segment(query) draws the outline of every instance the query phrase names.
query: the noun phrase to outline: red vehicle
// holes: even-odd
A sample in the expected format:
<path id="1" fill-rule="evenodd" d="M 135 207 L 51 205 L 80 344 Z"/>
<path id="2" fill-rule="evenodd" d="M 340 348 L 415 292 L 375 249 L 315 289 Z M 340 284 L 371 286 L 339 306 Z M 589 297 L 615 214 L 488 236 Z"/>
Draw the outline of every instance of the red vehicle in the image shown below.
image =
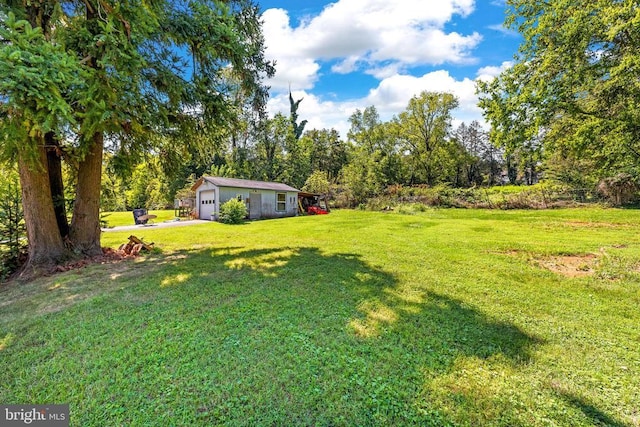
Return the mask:
<path id="1" fill-rule="evenodd" d="M 307 213 L 311 215 L 315 215 L 328 214 L 328 211 L 318 206 L 309 206 L 307 210 Z"/>
<path id="2" fill-rule="evenodd" d="M 319 194 L 300 192 L 298 196 L 299 206 L 299 213 L 302 214 L 314 215 L 329 214 L 329 209 L 326 200 L 325 196 Z"/>

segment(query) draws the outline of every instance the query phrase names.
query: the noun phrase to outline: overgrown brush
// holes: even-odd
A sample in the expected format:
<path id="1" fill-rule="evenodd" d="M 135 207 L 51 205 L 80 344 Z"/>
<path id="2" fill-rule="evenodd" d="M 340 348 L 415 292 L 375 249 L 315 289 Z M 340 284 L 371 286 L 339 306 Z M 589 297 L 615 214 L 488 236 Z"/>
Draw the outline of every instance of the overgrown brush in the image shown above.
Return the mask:
<path id="1" fill-rule="evenodd" d="M 634 202 L 637 198 L 638 189 L 640 187 L 637 181 L 631 174 L 625 173 L 619 173 L 616 176 L 605 178 L 599 182 L 597 189 L 598 193 L 602 195 L 605 200 L 614 206 L 622 206 Z"/>
<path id="2" fill-rule="evenodd" d="M 387 210 L 396 209 L 400 206 L 405 206 L 402 211 L 415 211 L 415 205 L 423 205 L 427 207 L 458 208 L 513 209 L 540 209 L 575 206 L 586 203 L 596 203 L 600 201 L 596 194 L 588 189 L 573 189 L 561 186 L 542 183 L 530 186 L 501 186 L 486 188 L 482 187 L 464 188 L 455 188 L 445 185 L 431 187 L 425 186 L 406 187 L 395 185 L 388 188 L 383 195 L 367 200 L 366 209 L 371 210 Z"/>

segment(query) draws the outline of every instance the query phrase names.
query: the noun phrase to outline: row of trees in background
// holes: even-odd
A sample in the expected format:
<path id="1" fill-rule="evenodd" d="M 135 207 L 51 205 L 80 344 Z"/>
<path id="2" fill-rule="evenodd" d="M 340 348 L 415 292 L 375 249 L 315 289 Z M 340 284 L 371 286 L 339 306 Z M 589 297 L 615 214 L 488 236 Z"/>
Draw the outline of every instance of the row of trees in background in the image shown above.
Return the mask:
<path id="1" fill-rule="evenodd" d="M 508 0 L 506 25 L 522 34 L 524 39 L 514 64 L 493 81 L 478 83 L 480 104 L 491 127 L 486 133 L 476 121 L 451 128 L 452 114 L 459 102 L 452 94 L 424 92 L 413 97 L 403 112 L 389 121 L 382 122 L 374 105 L 357 111 L 349 118 L 351 126 L 347 135 L 340 135 L 333 129 L 305 130 L 305 121 L 299 122 L 298 108 L 303 101 L 290 98 L 291 110 L 288 116 L 280 114 L 265 120 L 244 113 L 233 126 L 224 130 L 208 151 L 195 153 L 177 173 L 160 178 L 145 177 L 148 186 L 131 183 L 124 186 L 131 196 L 124 204 L 162 205 L 161 195 L 172 195 L 191 177 L 206 173 L 253 179 L 283 181 L 296 187 L 319 190 L 331 184 L 345 205 L 357 205 L 395 185 L 447 185 L 460 188 L 504 183 L 535 184 L 540 177 L 580 193 L 598 190 L 616 204 L 628 202 L 635 192 L 640 174 L 640 120 L 637 106 L 640 102 L 640 84 L 637 77 L 640 66 L 640 16 L 634 3 L 599 0 L 560 1 L 533 5 L 528 0 Z M 151 156 L 139 174 L 140 178 L 159 162 Z"/>
<path id="2" fill-rule="evenodd" d="M 378 195 L 391 185 L 405 186 L 446 184 L 452 187 L 469 187 L 504 183 L 535 184 L 540 177 L 581 194 L 597 190 L 615 204 L 627 203 L 636 194 L 640 173 L 640 119 L 637 106 L 640 102 L 640 26 L 638 9 L 634 2 L 613 2 L 605 0 L 563 0 L 532 5 L 528 0 L 508 0 L 506 26 L 522 34 L 524 40 L 512 66 L 492 81 L 478 82 L 479 103 L 491 128 L 487 133 L 475 122 L 451 128 L 451 113 L 459 104 L 452 94 L 424 92 L 413 97 L 404 111 L 390 121 L 382 122 L 374 106 L 356 111 L 350 118 L 351 129 L 343 140 L 334 130 L 304 130 L 304 122 L 298 123 L 298 107 L 303 100 L 291 101 L 291 113 L 256 122 L 247 114 L 207 156 L 196 158 L 177 175 L 165 182 L 155 182 L 144 190 L 135 192 L 136 184 L 126 188 L 141 196 L 135 203 L 162 204 L 154 194 L 172 194 L 191 176 L 206 173 L 246 178 L 283 181 L 297 187 L 320 190 L 331 184 L 345 205 L 354 206 Z M 166 191 L 157 191 L 163 185 Z"/>
<path id="3" fill-rule="evenodd" d="M 103 190 L 103 205 L 106 209 L 129 208 L 142 206 L 150 208 L 171 204 L 178 188 L 191 185 L 193 179 L 203 174 L 270 181 L 280 181 L 305 190 L 324 192 L 331 186 L 339 193 L 342 205 L 354 206 L 382 193 L 390 185 L 433 185 L 445 183 L 455 187 L 464 187 L 500 184 L 503 180 L 502 172 L 506 164 L 502 152 L 489 143 L 487 134 L 477 121 L 451 129 L 452 112 L 457 106 L 457 99 L 449 93 L 424 92 L 411 98 L 406 110 L 388 122 L 381 121 L 375 106 L 355 111 L 349 119 L 351 126 L 345 141 L 335 129 L 310 129 L 303 132 L 305 121 L 298 123 L 297 110 L 302 100 L 295 101 L 291 97 L 291 112 L 289 116 L 281 114 L 259 121 L 246 121 L 240 128 L 243 134 L 228 134 L 226 144 L 212 146 L 208 155 L 192 156 L 176 176 L 163 174 L 157 158 L 151 156 L 126 179 L 105 177 L 104 181 L 109 186 Z M 514 172 L 510 174 L 513 184 L 526 174 L 516 168 L 527 163 L 514 161 L 520 157 L 513 156 L 510 165 Z"/>

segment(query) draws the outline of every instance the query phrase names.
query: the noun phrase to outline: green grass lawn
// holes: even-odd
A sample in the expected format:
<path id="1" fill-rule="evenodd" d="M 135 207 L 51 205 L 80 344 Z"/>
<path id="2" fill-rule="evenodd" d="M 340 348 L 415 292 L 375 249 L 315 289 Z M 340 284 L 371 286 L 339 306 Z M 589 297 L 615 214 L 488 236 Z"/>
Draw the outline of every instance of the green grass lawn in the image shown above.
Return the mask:
<path id="1" fill-rule="evenodd" d="M 640 426 L 640 210 L 587 209 L 578 210 L 524 211 L 434 210 L 413 214 L 337 211 L 329 215 L 252 222 L 237 226 L 212 223 L 175 228 L 141 229 L 137 236 L 156 243 L 156 252 L 137 259 L 109 265 L 95 265 L 22 284 L 0 286 L 0 403 L 69 403 L 73 426 L 142 425 L 283 425 Z M 102 244 L 115 247 L 125 242 L 131 232 L 105 232 Z"/>

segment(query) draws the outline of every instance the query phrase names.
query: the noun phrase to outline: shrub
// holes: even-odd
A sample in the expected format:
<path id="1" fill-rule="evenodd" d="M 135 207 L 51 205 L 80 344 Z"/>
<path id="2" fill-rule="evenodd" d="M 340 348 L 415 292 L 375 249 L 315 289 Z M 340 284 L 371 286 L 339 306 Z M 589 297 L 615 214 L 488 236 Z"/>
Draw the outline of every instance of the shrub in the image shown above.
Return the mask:
<path id="1" fill-rule="evenodd" d="M 303 191 L 320 194 L 328 194 L 330 191 L 330 183 L 327 172 L 323 171 L 314 171 L 307 179 L 302 189 Z"/>
<path id="2" fill-rule="evenodd" d="M 9 170 L 0 170 L 5 179 L 0 182 L 0 280 L 4 279 L 17 270 L 26 252 L 26 231 L 21 201 L 21 193 L 19 183 L 18 175 L 15 171 Z"/>
<path id="3" fill-rule="evenodd" d="M 597 190 L 606 200 L 614 206 L 620 206 L 631 203 L 634 199 L 638 190 L 638 184 L 634 177 L 627 173 L 621 173 L 615 176 L 603 179 L 598 185 Z"/>
<path id="4" fill-rule="evenodd" d="M 219 220 L 224 223 L 229 224 L 238 224 L 243 222 L 247 214 L 245 203 L 243 201 L 236 199 L 232 199 L 221 205 L 220 210 Z"/>

